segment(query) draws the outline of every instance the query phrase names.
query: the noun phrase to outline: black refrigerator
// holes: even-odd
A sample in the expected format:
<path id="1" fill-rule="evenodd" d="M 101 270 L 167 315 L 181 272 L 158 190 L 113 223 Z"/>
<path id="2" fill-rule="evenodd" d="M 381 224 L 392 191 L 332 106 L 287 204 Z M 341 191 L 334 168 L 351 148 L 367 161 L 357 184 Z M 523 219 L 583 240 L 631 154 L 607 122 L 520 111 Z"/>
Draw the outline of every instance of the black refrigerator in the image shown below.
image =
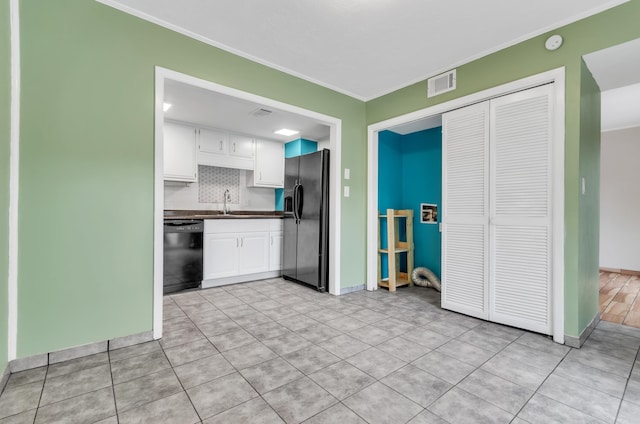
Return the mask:
<path id="1" fill-rule="evenodd" d="M 328 287 L 329 255 L 328 256 L 329 238 L 329 150 L 324 150 L 292 158 L 285 159 L 284 201 L 283 270 L 282 274 L 285 279 L 307 285 L 320 291 L 326 291 Z"/>

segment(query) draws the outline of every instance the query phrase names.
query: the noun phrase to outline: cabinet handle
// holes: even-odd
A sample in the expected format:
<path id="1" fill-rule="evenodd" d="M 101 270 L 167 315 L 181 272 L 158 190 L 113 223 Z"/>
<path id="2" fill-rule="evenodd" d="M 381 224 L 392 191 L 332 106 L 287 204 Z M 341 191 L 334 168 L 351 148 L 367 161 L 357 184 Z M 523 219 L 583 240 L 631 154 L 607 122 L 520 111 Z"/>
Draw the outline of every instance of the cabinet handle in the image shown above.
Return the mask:
<path id="1" fill-rule="evenodd" d="M 240 239 L 240 246 L 243 247 L 243 239 Z"/>
<path id="2" fill-rule="evenodd" d="M 239 239 L 236 239 L 237 249 L 239 246 Z"/>
<path id="3" fill-rule="evenodd" d="M 220 140 L 219 144 L 220 142 L 220 145 L 219 150 L 222 151 L 223 149 L 223 140 Z"/>
<path id="4" fill-rule="evenodd" d="M 233 146 L 233 151 L 235 154 L 236 150 L 236 144 L 234 141 Z"/>

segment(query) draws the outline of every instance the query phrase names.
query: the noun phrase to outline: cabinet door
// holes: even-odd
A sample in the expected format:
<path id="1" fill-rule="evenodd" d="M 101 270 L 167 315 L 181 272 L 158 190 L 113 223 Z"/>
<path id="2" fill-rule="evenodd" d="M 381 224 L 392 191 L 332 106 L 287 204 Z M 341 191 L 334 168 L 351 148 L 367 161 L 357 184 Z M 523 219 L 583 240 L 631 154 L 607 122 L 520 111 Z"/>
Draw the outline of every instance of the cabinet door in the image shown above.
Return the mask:
<path id="1" fill-rule="evenodd" d="M 489 209 L 488 204 L 489 168 L 489 103 L 487 102 L 443 114 L 443 162 L 442 201 L 443 205 L 442 268 L 442 307 L 448 309 L 484 319 L 489 319 L 488 278 L 488 239 Z"/>
<path id="2" fill-rule="evenodd" d="M 204 280 L 238 275 L 238 265 L 239 239 L 237 234 L 233 233 L 225 233 L 223 234 L 205 234 L 204 239 Z"/>
<path id="3" fill-rule="evenodd" d="M 256 140 L 256 164 L 254 174 L 254 181 L 256 186 L 280 188 L 284 187 L 284 147 L 282 143 L 262 140 Z"/>
<path id="4" fill-rule="evenodd" d="M 269 258 L 269 271 L 277 271 L 282 269 L 282 252 L 283 232 L 271 232 L 270 235 Z"/>
<path id="5" fill-rule="evenodd" d="M 269 267 L 269 232 L 253 232 L 251 233 L 244 233 L 239 235 L 240 243 L 239 274 L 250 274 L 268 271 Z"/>
<path id="6" fill-rule="evenodd" d="M 202 153 L 221 154 L 222 155 L 226 154 L 228 149 L 228 137 L 226 133 L 205 129 L 199 129 L 199 151 Z"/>
<path id="7" fill-rule="evenodd" d="M 229 155 L 247 158 L 254 158 L 254 142 L 253 138 L 244 136 L 235 135 L 231 134 L 229 138 Z"/>
<path id="8" fill-rule="evenodd" d="M 193 182 L 197 181 L 196 144 L 196 130 L 192 127 L 169 123 L 165 123 L 164 128 L 163 140 L 164 150 L 163 156 L 164 160 L 164 179 L 168 180 Z"/>

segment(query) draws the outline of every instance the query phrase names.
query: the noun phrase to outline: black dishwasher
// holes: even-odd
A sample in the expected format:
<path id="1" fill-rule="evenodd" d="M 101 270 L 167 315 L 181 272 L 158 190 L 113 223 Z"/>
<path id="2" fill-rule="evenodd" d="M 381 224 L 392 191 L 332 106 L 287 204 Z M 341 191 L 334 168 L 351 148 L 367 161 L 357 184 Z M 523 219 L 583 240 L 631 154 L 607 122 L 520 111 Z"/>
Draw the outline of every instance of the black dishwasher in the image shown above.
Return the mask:
<path id="1" fill-rule="evenodd" d="M 164 221 L 164 246 L 163 263 L 164 267 L 163 278 L 163 294 L 200 287 L 203 277 L 203 220 L 177 219 Z"/>

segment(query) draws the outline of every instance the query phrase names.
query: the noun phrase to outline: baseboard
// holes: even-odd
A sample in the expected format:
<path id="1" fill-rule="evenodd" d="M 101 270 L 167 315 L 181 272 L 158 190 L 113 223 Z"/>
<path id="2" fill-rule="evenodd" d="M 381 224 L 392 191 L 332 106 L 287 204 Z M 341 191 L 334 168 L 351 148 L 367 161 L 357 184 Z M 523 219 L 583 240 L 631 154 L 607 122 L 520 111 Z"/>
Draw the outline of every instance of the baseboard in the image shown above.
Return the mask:
<path id="1" fill-rule="evenodd" d="M 131 335 L 74 347 L 52 352 L 17 359 L 10 362 L 7 368 L 12 373 L 49 365 L 116 349 L 153 340 L 153 331 L 145 332 Z"/>
<path id="2" fill-rule="evenodd" d="M 6 386 L 7 383 L 10 375 L 11 374 L 9 364 L 7 364 L 0 378 L 0 394 L 1 394 Z"/>
<path id="3" fill-rule="evenodd" d="M 574 348 L 580 348 L 591 334 L 600 321 L 600 314 L 601 313 L 597 312 L 589 324 L 581 333 L 579 337 L 565 335 L 565 345 Z"/>
<path id="4" fill-rule="evenodd" d="M 222 278 L 203 280 L 202 283 L 202 287 L 203 289 L 239 283 L 254 281 L 273 278 L 280 277 L 282 273 L 278 270 L 279 271 L 270 271 L 261 273 L 242 275 Z"/>
<path id="5" fill-rule="evenodd" d="M 359 291 L 364 290 L 366 286 L 363 284 L 364 285 L 359 285 L 343 288 L 341 286 L 340 291 L 340 295 L 346 294 Z"/>
<path id="6" fill-rule="evenodd" d="M 628 275 L 635 275 L 640 276 L 640 271 L 636 270 L 632 270 L 615 268 L 610 268 L 602 267 L 598 269 L 602 272 L 608 272 L 621 274 Z"/>

